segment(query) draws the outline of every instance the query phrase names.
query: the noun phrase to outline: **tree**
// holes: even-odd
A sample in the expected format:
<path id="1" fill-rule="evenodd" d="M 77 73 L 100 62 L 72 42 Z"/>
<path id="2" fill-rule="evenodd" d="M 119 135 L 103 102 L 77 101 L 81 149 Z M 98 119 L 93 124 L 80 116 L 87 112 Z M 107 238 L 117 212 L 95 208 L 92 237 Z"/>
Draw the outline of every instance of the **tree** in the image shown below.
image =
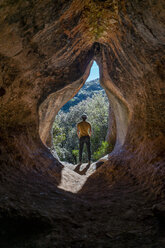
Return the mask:
<path id="1" fill-rule="evenodd" d="M 106 94 L 101 92 L 101 93 L 92 95 L 92 98 L 88 98 L 80 102 L 76 106 L 70 107 L 69 112 L 66 113 L 60 110 L 54 122 L 53 129 L 53 135 L 54 145 L 58 155 L 61 160 L 64 160 L 72 163 L 76 162 L 78 155 L 79 143 L 77 135 L 76 128 L 77 123 L 81 121 L 81 117 L 83 113 L 87 114 L 88 118 L 87 120 L 91 123 L 92 129 L 91 144 L 92 156 L 92 160 L 95 160 L 104 155 L 106 149 L 98 150 L 104 145 L 103 141 L 104 143 L 106 137 L 108 126 L 108 112 L 109 104 Z M 84 151 L 83 155 L 83 159 L 87 159 L 87 155 Z M 96 155 L 95 151 L 99 151 L 97 155 Z M 108 147 L 105 148 L 108 149 Z"/>

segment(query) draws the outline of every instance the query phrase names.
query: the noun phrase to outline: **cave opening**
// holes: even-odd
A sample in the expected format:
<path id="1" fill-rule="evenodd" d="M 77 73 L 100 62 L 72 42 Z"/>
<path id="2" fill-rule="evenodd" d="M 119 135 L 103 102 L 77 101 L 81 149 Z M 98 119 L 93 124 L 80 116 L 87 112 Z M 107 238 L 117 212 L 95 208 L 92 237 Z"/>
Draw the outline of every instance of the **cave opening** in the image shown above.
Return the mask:
<path id="1" fill-rule="evenodd" d="M 93 103 L 98 102 L 99 107 L 94 108 L 93 119 L 97 119 L 97 113 L 94 112 L 99 109 L 98 123 L 105 124 L 101 127 L 96 127 L 95 133 L 98 133 L 97 142 L 97 146 L 93 146 L 92 150 L 93 152 L 93 163 L 103 158 L 104 162 L 108 158 L 110 153 L 118 151 L 124 144 L 126 137 L 129 123 L 131 119 L 131 108 L 121 93 L 111 80 L 108 67 L 106 60 L 101 59 L 100 52 L 101 51 L 100 44 L 96 43 L 93 47 L 94 53 L 88 57 L 86 63 L 82 62 L 79 62 L 79 71 L 80 67 L 84 68 L 77 79 L 53 93 L 49 94 L 45 100 L 40 104 L 39 111 L 39 134 L 42 142 L 51 152 L 56 159 L 61 162 L 62 161 L 75 164 L 78 162 L 79 154 L 78 148 L 79 150 L 78 140 L 76 132 L 76 124 L 80 121 L 80 117 L 85 111 L 86 113 L 85 105 L 88 104 L 88 115 L 90 115 L 91 106 L 94 107 Z M 83 101 L 87 101 L 82 104 L 80 100 L 77 100 L 79 95 L 85 95 L 80 92 L 85 89 L 82 87 L 91 88 L 91 92 L 95 92 L 92 87 L 96 87 L 95 91 L 100 91 L 100 95 L 97 94 L 97 99 L 93 99 L 94 95 L 91 98 L 91 102 L 88 102 L 88 92 Z M 67 129 L 66 133 L 63 132 L 63 127 L 69 119 L 71 122 L 70 129 Z M 68 152 L 65 148 L 64 142 L 68 139 L 72 150 Z M 66 117 L 66 113 L 70 108 L 75 110 L 75 117 L 72 113 Z M 75 103 L 80 105 L 81 111 L 76 110 Z M 101 112 L 104 112 L 105 118 L 101 119 Z M 104 132 L 102 139 L 99 140 L 99 135 Z M 74 133 L 73 137 L 66 137 L 70 133 Z M 96 77 L 97 83 L 95 82 L 92 77 Z M 84 160 L 87 154 L 88 153 L 83 154 Z M 88 85 L 92 81 L 93 81 L 92 85 Z M 61 141 L 61 148 L 59 144 Z"/>
<path id="2" fill-rule="evenodd" d="M 62 76 L 59 81 L 59 87 L 46 95 L 39 107 L 39 133 L 41 141 L 49 150 L 49 154 L 53 156 L 54 163 L 60 163 L 61 169 L 60 180 L 58 186 L 58 188 L 75 193 L 79 192 L 85 183 L 88 177 L 94 173 L 101 165 L 101 167 L 121 150 L 126 139 L 129 122 L 131 121 L 131 108 L 124 96 L 114 83 L 111 76 L 111 65 L 106 57 L 109 52 L 106 46 L 99 43 L 94 43 L 92 47 L 83 54 L 83 60 L 81 56 L 73 62 L 74 66 L 68 65 L 63 64 Z M 86 143 L 84 146 L 84 152 L 81 166 L 79 163 L 79 141 L 76 130 L 77 123 L 81 121 L 81 116 L 84 112 L 90 117 L 92 107 L 94 107 L 94 113 L 97 109 L 100 113 L 104 112 L 106 116 L 104 124 L 102 122 L 103 118 L 98 118 L 95 124 L 97 137 L 96 138 L 98 145 L 91 149 L 93 153 L 90 163 L 86 163 L 90 160 L 87 158 Z M 88 105 L 89 113 L 86 113 L 86 109 L 87 99 L 83 100 L 86 101 L 83 109 L 81 102 L 77 104 L 82 108 L 82 112 L 77 110 L 75 106 L 71 105 L 77 101 L 73 98 L 79 94 L 81 94 L 81 90 L 89 84 L 90 80 L 90 72 L 92 72 L 92 66 L 95 66 L 98 70 L 96 78 L 99 76 L 99 82 L 97 86 L 104 92 L 104 95 L 97 95 L 97 100 L 92 97 Z M 75 108 L 75 115 L 71 114 L 68 120 L 65 116 L 65 104 L 68 104 L 71 109 Z M 68 124 L 70 119 L 72 123 L 69 128 L 64 134 L 63 127 Z M 64 144 L 67 140 L 71 148 L 68 153 Z M 75 177 L 75 187 L 73 188 L 70 183 L 73 179 Z M 92 101 L 96 101 L 98 105 L 96 108 Z M 97 114 L 94 114 L 93 120 L 97 119 Z M 103 125 L 99 129 L 97 123 Z M 58 148 L 63 155 L 59 155 Z M 60 113 L 62 108 L 64 114 Z M 100 103 L 102 100 L 102 105 L 100 108 Z M 77 175 L 82 177 L 77 179 Z M 89 123 L 91 121 L 89 117 L 88 119 Z M 106 110 L 105 104 L 108 105 Z M 99 139 L 100 134 L 103 136 Z M 76 172 L 76 176 L 72 172 Z M 69 137 L 68 139 L 69 134 L 73 134 Z M 62 145 L 59 147 L 59 142 Z"/>
<path id="3" fill-rule="evenodd" d="M 77 134 L 77 126 L 78 122 L 81 122 L 81 116 L 85 113 L 87 116 L 87 122 L 91 123 L 92 129 L 92 134 L 90 138 L 91 156 L 91 161 L 94 162 L 100 159 L 105 156 L 113 150 L 114 144 L 108 138 L 108 127 L 109 119 L 111 118 L 110 113 L 110 107 L 109 103 L 108 98 L 104 89 L 100 84 L 100 80 L 99 67 L 96 61 L 94 60 L 90 70 L 90 74 L 82 87 L 75 96 L 64 105 L 58 113 L 53 124 L 52 135 L 53 142 L 53 147 L 51 150 L 53 154 L 59 161 L 68 163 L 77 164 L 79 160 L 79 140 Z M 82 157 L 82 161 L 87 162 L 88 160 L 87 146 L 85 144 L 83 151 Z"/>

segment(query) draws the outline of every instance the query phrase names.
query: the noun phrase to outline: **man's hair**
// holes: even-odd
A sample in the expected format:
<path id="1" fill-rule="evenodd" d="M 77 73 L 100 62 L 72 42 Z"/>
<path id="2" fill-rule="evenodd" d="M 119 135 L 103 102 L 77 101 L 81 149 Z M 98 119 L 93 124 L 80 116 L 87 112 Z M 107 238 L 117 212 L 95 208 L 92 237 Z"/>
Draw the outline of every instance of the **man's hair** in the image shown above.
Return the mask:
<path id="1" fill-rule="evenodd" d="M 87 118 L 87 115 L 85 114 L 84 113 L 81 117 L 83 120 L 84 122 Z"/>

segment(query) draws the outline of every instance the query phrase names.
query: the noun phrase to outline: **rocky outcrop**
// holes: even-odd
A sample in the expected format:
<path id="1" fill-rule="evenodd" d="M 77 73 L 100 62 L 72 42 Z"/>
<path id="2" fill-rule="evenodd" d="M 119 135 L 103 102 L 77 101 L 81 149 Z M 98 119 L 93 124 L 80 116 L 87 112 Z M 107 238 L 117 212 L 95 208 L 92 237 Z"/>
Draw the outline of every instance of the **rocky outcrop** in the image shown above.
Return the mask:
<path id="1" fill-rule="evenodd" d="M 160 198 L 164 198 L 164 179 L 165 173 L 164 164 L 164 149 L 165 145 L 164 132 L 165 123 L 164 98 L 165 91 L 164 82 L 164 56 L 163 52 L 164 40 L 164 13 L 162 0 L 113 1 L 87 0 L 83 1 L 73 0 L 54 1 L 50 0 L 40 1 L 27 0 L 23 1 L 2 0 L 0 4 L 0 134 L 0 168 L 1 194 L 6 196 L 1 203 L 1 209 L 18 208 L 23 216 L 35 198 L 36 207 L 32 210 L 37 211 L 37 200 L 34 196 L 27 198 L 27 209 L 20 200 L 25 190 L 20 191 L 20 186 L 31 192 L 35 189 L 44 189 L 47 184 L 52 190 L 52 185 L 60 185 L 62 165 L 51 154 L 49 148 L 51 144 L 51 127 L 55 116 L 60 108 L 75 95 L 85 82 L 94 58 L 99 65 L 102 85 L 106 91 L 115 117 L 116 133 L 116 144 L 113 153 L 109 155 L 109 161 L 92 176 L 91 175 L 82 192 L 87 192 L 90 185 L 101 177 L 108 179 L 110 165 L 121 167 L 137 180 L 150 194 Z M 19 204 L 14 203 L 15 195 L 18 191 L 20 196 L 17 200 Z"/>

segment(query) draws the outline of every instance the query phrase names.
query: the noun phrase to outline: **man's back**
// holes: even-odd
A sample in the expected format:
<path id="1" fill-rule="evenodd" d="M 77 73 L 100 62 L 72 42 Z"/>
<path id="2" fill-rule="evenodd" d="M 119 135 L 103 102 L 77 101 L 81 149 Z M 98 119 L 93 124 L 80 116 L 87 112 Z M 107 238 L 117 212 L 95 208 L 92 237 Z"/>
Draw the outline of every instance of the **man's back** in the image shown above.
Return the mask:
<path id="1" fill-rule="evenodd" d="M 80 133 L 80 137 L 85 136 L 89 136 L 89 134 L 91 130 L 91 126 L 89 122 L 85 121 L 80 121 L 82 122 L 78 123 L 77 127 Z"/>

